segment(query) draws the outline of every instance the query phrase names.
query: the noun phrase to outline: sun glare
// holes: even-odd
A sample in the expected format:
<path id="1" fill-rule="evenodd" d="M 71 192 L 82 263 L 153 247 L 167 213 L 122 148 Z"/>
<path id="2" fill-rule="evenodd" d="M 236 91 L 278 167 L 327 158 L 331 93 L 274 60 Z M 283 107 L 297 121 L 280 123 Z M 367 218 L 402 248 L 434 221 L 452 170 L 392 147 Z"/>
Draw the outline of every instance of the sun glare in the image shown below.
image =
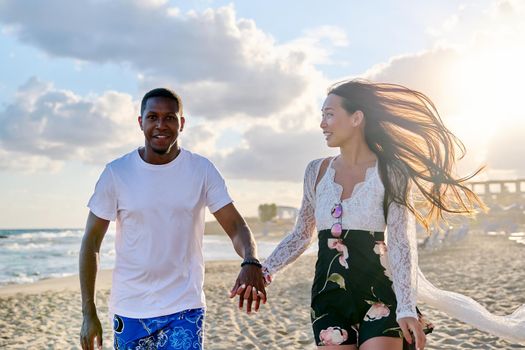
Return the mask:
<path id="1" fill-rule="evenodd" d="M 524 96 L 522 86 L 524 82 L 525 72 L 523 64 L 525 60 L 525 49 L 520 47 L 508 48 L 495 47 L 487 50 L 471 52 L 465 55 L 456 68 L 456 80 L 459 96 L 455 96 L 459 104 L 457 126 L 482 143 L 511 123 L 521 120 L 524 116 L 521 107 Z"/>

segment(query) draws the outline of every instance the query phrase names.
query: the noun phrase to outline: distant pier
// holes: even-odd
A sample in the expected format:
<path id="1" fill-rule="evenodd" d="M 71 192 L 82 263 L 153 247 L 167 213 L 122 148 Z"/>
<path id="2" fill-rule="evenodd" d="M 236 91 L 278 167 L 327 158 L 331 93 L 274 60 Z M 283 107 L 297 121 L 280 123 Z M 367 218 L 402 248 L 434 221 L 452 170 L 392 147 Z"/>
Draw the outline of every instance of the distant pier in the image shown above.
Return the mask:
<path id="1" fill-rule="evenodd" d="M 488 202 L 496 202 L 503 205 L 507 205 L 521 203 L 525 200 L 525 179 L 517 179 L 513 180 L 497 180 L 485 181 L 469 182 L 466 184 L 470 189 L 484 200 Z"/>
<path id="2" fill-rule="evenodd" d="M 509 232 L 515 231 L 525 226 L 525 179 L 514 179 L 512 180 L 499 180 L 468 182 L 466 185 L 483 200 L 490 210 L 487 213 L 481 212 L 476 215 L 476 223 L 487 230 L 492 231 L 503 230 Z"/>

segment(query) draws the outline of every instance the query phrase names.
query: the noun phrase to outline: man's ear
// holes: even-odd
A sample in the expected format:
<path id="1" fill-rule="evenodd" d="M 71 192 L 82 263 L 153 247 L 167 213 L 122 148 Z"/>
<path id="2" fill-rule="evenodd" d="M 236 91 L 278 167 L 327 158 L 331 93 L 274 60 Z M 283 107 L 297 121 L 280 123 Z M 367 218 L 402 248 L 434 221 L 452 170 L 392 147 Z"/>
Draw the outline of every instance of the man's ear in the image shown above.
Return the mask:
<path id="1" fill-rule="evenodd" d="M 142 121 L 142 116 L 138 116 L 138 121 L 140 129 L 143 130 Z"/>
<path id="2" fill-rule="evenodd" d="M 185 119 L 182 115 L 180 118 L 180 123 L 179 132 L 182 132 L 185 124 Z"/>
<path id="3" fill-rule="evenodd" d="M 364 119 L 364 115 L 362 111 L 360 110 L 356 110 L 352 115 L 353 123 L 354 127 L 356 127 L 358 126 L 362 123 Z"/>

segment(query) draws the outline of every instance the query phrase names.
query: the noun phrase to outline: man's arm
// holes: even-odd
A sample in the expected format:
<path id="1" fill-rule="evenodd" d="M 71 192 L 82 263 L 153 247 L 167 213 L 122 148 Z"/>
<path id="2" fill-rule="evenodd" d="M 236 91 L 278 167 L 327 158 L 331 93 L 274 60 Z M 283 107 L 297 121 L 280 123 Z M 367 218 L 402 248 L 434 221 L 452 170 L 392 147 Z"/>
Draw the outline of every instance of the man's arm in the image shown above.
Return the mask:
<path id="1" fill-rule="evenodd" d="M 94 339 L 97 338 L 98 349 L 102 349 L 102 328 L 97 313 L 95 303 L 95 284 L 98 266 L 99 252 L 102 241 L 109 225 L 109 221 L 100 218 L 90 212 L 88 217 L 79 255 L 79 273 L 82 301 L 82 306 L 83 320 L 80 337 L 82 349 L 86 350 L 90 350 L 94 349 Z"/>
<path id="2" fill-rule="evenodd" d="M 231 203 L 213 213 L 219 223 L 231 239 L 235 249 L 239 256 L 246 261 L 257 261 L 257 249 L 255 241 L 251 232 L 247 224 L 232 203 Z M 243 308 L 244 299 L 247 299 L 247 313 L 251 312 L 252 303 L 255 301 L 255 311 L 258 311 L 260 302 L 266 303 L 266 294 L 264 286 L 264 280 L 260 266 L 249 264 L 245 264 L 242 268 L 229 297 L 240 296 L 239 304 L 239 308 Z"/>

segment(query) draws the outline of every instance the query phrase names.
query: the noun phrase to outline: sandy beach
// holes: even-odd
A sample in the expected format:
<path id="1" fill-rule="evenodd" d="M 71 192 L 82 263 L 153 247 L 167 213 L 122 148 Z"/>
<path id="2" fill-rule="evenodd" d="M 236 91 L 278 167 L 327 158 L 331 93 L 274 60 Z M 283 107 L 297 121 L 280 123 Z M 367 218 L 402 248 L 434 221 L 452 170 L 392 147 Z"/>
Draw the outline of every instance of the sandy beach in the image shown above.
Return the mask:
<path id="1" fill-rule="evenodd" d="M 310 285 L 313 274 L 315 256 L 304 256 L 277 277 L 269 290 L 269 301 L 257 314 L 247 315 L 238 310 L 235 302 L 227 298 L 228 291 L 238 271 L 238 262 L 206 262 L 206 278 L 205 285 L 208 307 L 206 322 L 205 344 L 207 349 L 315 349 L 309 318 Z M 491 236 L 470 234 L 465 240 L 431 251 L 420 251 L 420 265 L 427 278 L 437 286 L 469 295 L 494 312 L 500 314 L 509 313 L 525 301 L 525 246 L 508 240 L 506 236 Z M 58 279 L 50 279 L 27 285 L 13 285 L 0 288 L 0 349 L 79 349 L 78 336 L 81 322 L 80 297 L 77 276 Z M 419 307 L 436 326 L 435 332 L 427 337 L 428 349 L 525 349 L 525 344 L 513 344 L 474 329 L 424 305 Z M 97 300 L 99 315 L 104 327 L 104 349 L 112 349 L 112 338 L 111 325 L 108 318 L 107 301 L 110 285 L 110 270 L 100 272 L 97 284 Z"/>

